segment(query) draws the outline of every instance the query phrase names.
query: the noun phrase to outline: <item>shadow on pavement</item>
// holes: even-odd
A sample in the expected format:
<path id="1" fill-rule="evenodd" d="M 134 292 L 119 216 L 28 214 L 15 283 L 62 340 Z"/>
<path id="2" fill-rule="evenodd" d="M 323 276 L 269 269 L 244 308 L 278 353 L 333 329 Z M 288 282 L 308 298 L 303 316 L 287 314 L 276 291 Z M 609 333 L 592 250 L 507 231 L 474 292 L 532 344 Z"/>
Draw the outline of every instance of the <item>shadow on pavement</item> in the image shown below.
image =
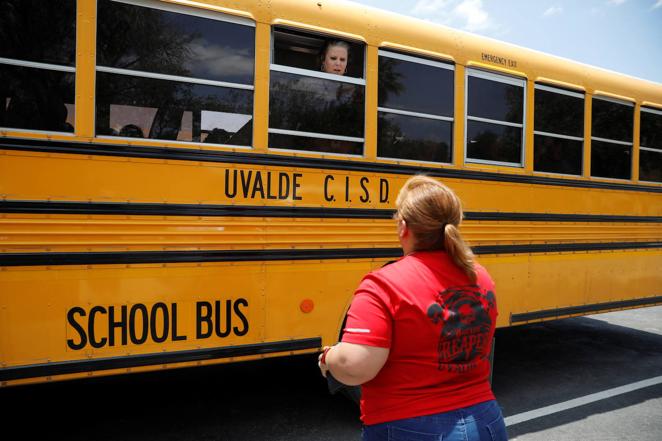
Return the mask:
<path id="1" fill-rule="evenodd" d="M 0 401 L 10 404 L 11 408 L 4 416 L 6 433 L 13 433 L 8 428 L 17 429 L 21 439 L 37 439 L 40 434 L 48 435 L 45 439 L 88 440 L 197 440 L 237 441 L 262 439 L 277 440 L 360 440 L 360 425 L 358 407 L 341 396 L 329 396 L 326 381 L 319 374 L 315 354 L 249 362 L 64 382 L 7 388 L 0 391 Z"/>

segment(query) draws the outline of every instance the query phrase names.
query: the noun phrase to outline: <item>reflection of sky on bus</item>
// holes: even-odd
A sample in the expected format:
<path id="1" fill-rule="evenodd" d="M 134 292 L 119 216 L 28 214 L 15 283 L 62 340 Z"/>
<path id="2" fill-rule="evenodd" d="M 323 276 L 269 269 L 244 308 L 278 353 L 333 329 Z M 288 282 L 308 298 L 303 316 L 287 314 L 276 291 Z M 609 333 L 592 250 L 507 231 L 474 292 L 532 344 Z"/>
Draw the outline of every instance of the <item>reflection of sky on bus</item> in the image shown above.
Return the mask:
<path id="1" fill-rule="evenodd" d="M 222 112 L 204 111 L 201 112 L 201 129 L 205 131 L 211 131 L 215 129 L 221 129 L 231 133 L 235 133 L 240 130 L 243 126 L 251 120 L 252 116 L 233 113 Z"/>
<path id="2" fill-rule="evenodd" d="M 253 45 L 249 44 L 254 38 L 247 38 L 248 34 L 254 33 L 254 28 L 225 22 L 223 32 L 219 30 L 219 21 L 180 14 L 174 15 L 170 16 L 172 24 L 184 33 L 192 33 L 197 36 L 189 45 L 189 49 L 194 54 L 192 58 L 193 62 L 188 64 L 188 68 L 196 78 L 211 78 L 226 81 L 235 81 L 241 83 L 251 83 L 254 67 L 254 50 Z M 219 63 L 220 58 L 225 62 Z"/>
<path id="3" fill-rule="evenodd" d="M 195 62 L 191 63 L 191 67 L 196 77 L 209 78 L 216 78 L 243 79 L 252 75 L 254 67 L 253 56 L 253 52 L 247 49 L 242 51 L 238 50 L 234 47 L 215 45 L 204 39 L 197 39 L 189 44 L 189 48 L 195 54 L 194 58 Z M 223 60 L 222 64 L 218 60 Z"/>
<path id="4" fill-rule="evenodd" d="M 400 0 L 352 0 L 358 3 L 442 24 L 459 29 L 599 67 L 658 82 L 662 82 L 662 16 L 662 0 L 547 0 L 543 1 L 517 0 L 420 0 L 404 2 Z"/>

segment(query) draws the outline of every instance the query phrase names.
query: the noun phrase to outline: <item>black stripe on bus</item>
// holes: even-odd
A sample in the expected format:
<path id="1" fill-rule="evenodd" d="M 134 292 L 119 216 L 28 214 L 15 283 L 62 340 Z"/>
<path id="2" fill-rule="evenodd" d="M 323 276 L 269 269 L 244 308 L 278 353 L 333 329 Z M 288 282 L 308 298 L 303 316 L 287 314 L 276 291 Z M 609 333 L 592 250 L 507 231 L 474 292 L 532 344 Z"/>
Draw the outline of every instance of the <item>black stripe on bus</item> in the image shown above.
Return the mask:
<path id="1" fill-rule="evenodd" d="M 395 212 L 391 209 L 332 208 L 306 207 L 280 207 L 200 204 L 117 203 L 107 202 L 36 201 L 5 201 L 0 201 L 0 213 L 84 214 L 115 215 L 199 216 L 269 217 L 290 218 L 345 218 L 390 219 Z M 499 212 L 464 212 L 465 220 L 556 222 L 622 222 L 645 223 L 662 223 L 662 216 L 593 215 L 585 214 L 535 213 Z"/>
<path id="2" fill-rule="evenodd" d="M 662 248 L 662 242 L 600 242 L 598 243 L 570 243 L 548 244 L 501 245 L 491 245 L 470 247 L 476 255 L 502 254 L 516 254 L 570 252 L 599 251 L 609 251 L 639 249 L 653 249 Z"/>
<path id="3" fill-rule="evenodd" d="M 511 314 L 510 323 L 515 324 L 534 320 L 555 318 L 578 314 L 587 314 L 616 309 L 620 309 L 632 307 L 649 306 L 660 303 L 662 303 L 662 296 L 657 296 L 638 299 L 627 300 L 604 303 L 592 304 L 545 310 L 523 313 Z"/>
<path id="4" fill-rule="evenodd" d="M 114 264 L 186 263 L 306 260 L 354 259 L 375 258 L 396 258 L 402 256 L 402 250 L 398 248 L 348 248 L 344 249 L 302 249 L 232 250 L 166 251 L 95 252 L 55 252 L 33 253 L 0 253 L 0 266 L 40 266 Z M 608 243 L 577 243 L 475 246 L 471 248 L 476 255 L 547 253 L 562 252 L 603 251 L 662 248 L 662 242 L 612 242 Z"/>
<path id="5" fill-rule="evenodd" d="M 49 363 L 34 365 L 4 368 L 0 369 L 0 381 L 8 381 L 21 379 L 117 369 L 121 369 L 177 363 L 201 361 L 284 352 L 321 348 L 321 337 L 304 339 L 213 348 L 207 349 L 178 351 L 139 355 Z"/>
<path id="6" fill-rule="evenodd" d="M 566 179 L 538 176 L 515 175 L 504 173 L 485 172 L 394 164 L 374 163 L 336 159 L 284 156 L 284 155 L 235 152 L 225 152 L 176 148 L 110 144 L 39 140 L 15 138 L 2 138 L 0 142 L 0 149 L 23 151 L 121 157 L 132 157 L 168 160 L 227 163 L 266 166 L 294 167 L 361 172 L 365 173 L 410 175 L 423 173 L 434 177 L 518 183 L 572 187 L 662 193 L 662 186 L 647 186 L 632 184 L 588 181 L 576 179 Z"/>

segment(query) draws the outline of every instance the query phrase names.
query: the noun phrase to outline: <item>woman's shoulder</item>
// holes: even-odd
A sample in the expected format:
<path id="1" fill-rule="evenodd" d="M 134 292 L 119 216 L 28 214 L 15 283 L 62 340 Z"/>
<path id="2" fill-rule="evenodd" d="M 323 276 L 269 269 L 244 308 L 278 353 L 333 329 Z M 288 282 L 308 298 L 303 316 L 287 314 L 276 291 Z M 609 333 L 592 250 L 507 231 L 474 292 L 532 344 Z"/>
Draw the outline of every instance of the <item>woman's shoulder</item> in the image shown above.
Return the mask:
<path id="1" fill-rule="evenodd" d="M 478 285 L 488 290 L 493 290 L 495 285 L 494 281 L 488 271 L 479 263 L 475 262 L 474 267 L 476 272 Z"/>

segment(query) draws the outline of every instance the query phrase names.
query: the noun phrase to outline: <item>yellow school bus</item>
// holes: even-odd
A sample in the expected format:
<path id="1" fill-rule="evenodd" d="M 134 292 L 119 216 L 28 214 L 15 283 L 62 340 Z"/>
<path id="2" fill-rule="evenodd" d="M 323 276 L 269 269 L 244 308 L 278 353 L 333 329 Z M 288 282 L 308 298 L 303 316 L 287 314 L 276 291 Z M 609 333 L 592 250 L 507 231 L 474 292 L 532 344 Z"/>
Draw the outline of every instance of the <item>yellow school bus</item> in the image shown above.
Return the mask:
<path id="1" fill-rule="evenodd" d="M 337 340 L 355 288 L 363 275 L 400 255 L 392 214 L 398 189 L 414 173 L 441 179 L 461 196 L 466 211 L 462 231 L 497 283 L 500 327 L 662 303 L 662 85 L 351 3 L 326 0 L 274 0 L 267 2 L 232 0 L 0 0 L 0 371 L 2 386 L 309 353 Z M 322 71 L 323 47 L 340 41 L 348 54 L 344 75 Z"/>

